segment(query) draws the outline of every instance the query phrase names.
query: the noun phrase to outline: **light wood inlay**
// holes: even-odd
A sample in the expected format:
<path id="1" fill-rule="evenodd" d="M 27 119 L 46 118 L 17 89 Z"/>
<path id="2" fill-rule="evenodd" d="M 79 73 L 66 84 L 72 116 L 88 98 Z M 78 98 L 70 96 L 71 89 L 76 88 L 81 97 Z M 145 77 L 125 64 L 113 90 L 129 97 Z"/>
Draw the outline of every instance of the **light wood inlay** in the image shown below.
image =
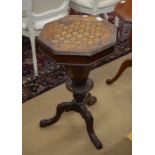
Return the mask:
<path id="1" fill-rule="evenodd" d="M 68 54 L 71 52 L 75 54 L 76 53 L 87 53 L 97 52 L 105 49 L 114 45 L 116 41 L 116 27 L 112 24 L 104 20 L 102 21 L 97 20 L 96 17 L 90 16 L 86 17 L 73 15 L 74 16 L 68 16 L 64 18 L 47 24 L 43 29 L 39 37 L 39 39 L 55 51 L 60 52 L 67 52 Z"/>

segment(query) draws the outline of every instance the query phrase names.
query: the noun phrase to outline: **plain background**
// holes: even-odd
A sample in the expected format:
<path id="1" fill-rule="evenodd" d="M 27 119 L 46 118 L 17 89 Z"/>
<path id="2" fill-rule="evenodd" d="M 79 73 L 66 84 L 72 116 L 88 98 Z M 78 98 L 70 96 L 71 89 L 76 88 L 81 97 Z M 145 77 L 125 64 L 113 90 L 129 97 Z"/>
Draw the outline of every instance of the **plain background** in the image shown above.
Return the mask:
<path id="1" fill-rule="evenodd" d="M 155 154 L 154 144 L 155 138 L 155 19 L 154 14 L 155 9 L 154 4 L 152 0 L 133 0 L 133 49 L 132 55 L 133 65 L 132 69 L 133 81 L 132 85 L 133 111 L 133 155 L 150 155 Z M 2 1 L 0 7 L 0 140 L 1 144 L 0 155 L 22 155 L 22 1 Z"/>

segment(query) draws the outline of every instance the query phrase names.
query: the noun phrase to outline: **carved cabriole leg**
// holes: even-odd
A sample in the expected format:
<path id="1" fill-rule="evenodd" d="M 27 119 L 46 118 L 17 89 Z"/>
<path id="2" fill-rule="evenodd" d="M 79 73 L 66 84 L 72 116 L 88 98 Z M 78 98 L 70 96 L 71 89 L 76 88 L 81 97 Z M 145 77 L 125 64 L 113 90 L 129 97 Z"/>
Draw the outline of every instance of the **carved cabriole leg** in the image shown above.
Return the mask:
<path id="1" fill-rule="evenodd" d="M 106 80 L 106 83 L 110 85 L 111 84 L 117 80 L 121 75 L 124 71 L 125 69 L 132 66 L 132 60 L 130 59 L 131 60 L 127 59 L 129 60 L 125 60 L 120 67 L 119 71 L 117 73 L 113 78 L 109 79 Z"/>
<path id="2" fill-rule="evenodd" d="M 120 27 L 117 32 L 117 43 L 120 44 L 126 43 L 128 48 L 132 49 L 132 34 L 131 27 L 132 27 L 131 23 L 125 22 L 124 20 L 120 19 L 121 22 L 119 23 L 121 23 L 119 27 Z M 108 79 L 107 78 L 106 83 L 109 85 L 116 81 L 121 75 L 124 71 L 125 69 L 132 66 L 132 60 L 130 59 L 128 59 L 124 61 L 121 65 L 118 71 L 114 77 L 110 79 Z M 121 46 L 121 48 L 125 48 L 123 49 L 127 48 L 123 46 L 124 47 Z M 126 29 L 126 27 L 129 27 L 129 29 Z M 129 42 L 128 40 L 129 37 Z M 121 28 L 121 32 L 120 30 Z"/>
<path id="3" fill-rule="evenodd" d="M 84 120 L 85 120 L 88 134 L 91 140 L 97 149 L 101 149 L 103 147 L 101 142 L 100 141 L 97 137 L 94 131 L 93 124 L 93 118 L 91 113 L 89 112 L 84 104 L 83 103 L 80 107 L 79 105 L 79 112 Z"/>
<path id="4" fill-rule="evenodd" d="M 102 148 L 102 144 L 98 138 L 97 137 L 94 130 L 93 125 L 93 119 L 92 115 L 88 110 L 84 102 L 83 102 L 85 97 L 85 93 L 80 93 L 82 94 L 73 94 L 75 103 L 75 108 L 74 110 L 79 113 L 80 113 L 80 114 L 85 121 L 87 129 L 88 134 L 92 142 L 95 146 L 97 149 L 101 149 Z"/>
<path id="5" fill-rule="evenodd" d="M 74 110 L 74 106 L 72 102 L 64 102 L 62 103 L 57 105 L 56 113 L 55 116 L 49 119 L 45 119 L 40 121 L 40 127 L 46 127 L 55 123 L 59 120 L 62 114 L 62 113 L 66 111 L 67 112 L 71 110 Z"/>

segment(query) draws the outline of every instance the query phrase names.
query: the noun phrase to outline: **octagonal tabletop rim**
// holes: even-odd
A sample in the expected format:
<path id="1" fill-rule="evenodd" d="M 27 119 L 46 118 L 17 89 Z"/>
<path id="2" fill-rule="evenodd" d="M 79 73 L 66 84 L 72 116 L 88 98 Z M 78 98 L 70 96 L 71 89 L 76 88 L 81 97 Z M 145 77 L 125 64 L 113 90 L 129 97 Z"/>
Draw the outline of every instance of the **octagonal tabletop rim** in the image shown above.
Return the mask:
<path id="1" fill-rule="evenodd" d="M 52 54 L 57 55 L 62 55 L 79 56 L 92 56 L 99 53 L 100 52 L 105 52 L 103 51 L 115 45 L 116 43 L 116 26 L 106 20 L 104 20 L 94 16 L 72 15 L 70 15 L 53 22 L 51 22 L 46 24 L 42 30 L 38 38 L 38 39 Z M 69 28 L 70 25 L 75 22 L 81 22 L 79 25 L 83 22 L 87 24 L 87 22 L 93 26 L 94 23 L 100 25 L 97 27 L 99 27 L 102 33 L 101 34 L 104 32 L 108 37 L 107 33 L 107 29 L 105 29 L 105 27 L 108 28 L 111 34 L 109 36 L 111 40 L 112 41 L 105 45 L 104 44 L 100 42 L 104 40 L 102 39 L 98 39 L 98 46 L 92 42 L 91 43 L 90 47 L 88 49 L 86 48 L 84 49 L 80 47 L 81 45 L 85 45 L 83 43 L 79 44 L 79 47 L 77 46 L 75 47 L 71 45 L 73 44 L 68 44 L 69 47 L 73 48 L 73 50 L 64 49 L 63 46 L 60 48 L 54 47 L 57 45 L 52 43 L 49 41 L 54 39 L 49 37 L 51 37 L 50 34 L 54 34 L 59 36 L 60 35 L 54 32 L 56 30 L 51 29 L 52 27 L 52 26 L 56 25 L 55 27 L 56 29 L 57 23 L 61 25 L 61 24 L 65 24 L 62 26 Z M 95 29 L 92 31 L 94 32 L 97 30 Z M 101 29 L 102 27 L 103 25 L 103 30 Z M 106 35 L 100 36 L 103 37 Z M 92 34 L 91 37 L 93 37 Z M 87 47 L 89 46 L 88 44 Z M 97 34 L 99 35 L 99 33 Z M 60 44 L 59 46 L 61 46 Z"/>

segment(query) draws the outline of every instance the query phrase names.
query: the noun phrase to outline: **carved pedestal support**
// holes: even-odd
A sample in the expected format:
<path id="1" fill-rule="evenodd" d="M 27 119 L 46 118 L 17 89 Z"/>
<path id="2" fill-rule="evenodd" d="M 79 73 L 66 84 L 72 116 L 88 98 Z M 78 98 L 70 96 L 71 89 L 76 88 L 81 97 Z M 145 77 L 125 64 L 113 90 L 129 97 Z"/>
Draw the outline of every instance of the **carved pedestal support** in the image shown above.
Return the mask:
<path id="1" fill-rule="evenodd" d="M 79 66 L 67 66 L 67 72 L 71 80 L 68 80 L 66 84 L 67 89 L 73 93 L 73 100 L 70 102 L 63 102 L 57 106 L 56 113 L 54 117 L 40 121 L 40 127 L 46 127 L 55 123 L 59 120 L 63 112 L 74 111 L 79 113 L 85 121 L 88 134 L 91 140 L 97 149 L 101 149 L 102 148 L 102 144 L 95 134 L 93 126 L 93 119 L 92 114 L 88 110 L 86 106 L 86 104 L 91 106 L 92 105 L 97 101 L 96 97 L 90 95 L 92 94 L 88 93 L 93 87 L 93 81 L 89 79 L 88 78 L 89 73 L 90 69 L 89 67 Z"/>

